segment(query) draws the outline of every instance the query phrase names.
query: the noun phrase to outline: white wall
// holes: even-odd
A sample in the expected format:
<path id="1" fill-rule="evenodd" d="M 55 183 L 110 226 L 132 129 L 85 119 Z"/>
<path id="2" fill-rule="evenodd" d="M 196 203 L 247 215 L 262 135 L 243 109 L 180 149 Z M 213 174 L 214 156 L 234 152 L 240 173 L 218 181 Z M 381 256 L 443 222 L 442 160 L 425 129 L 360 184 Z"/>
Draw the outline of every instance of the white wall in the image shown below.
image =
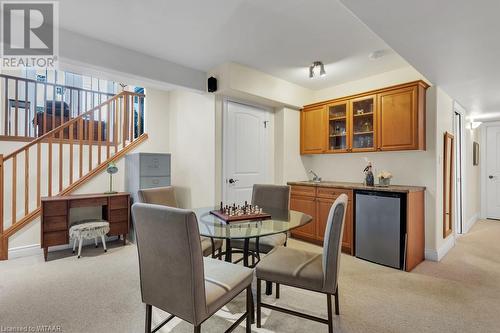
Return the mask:
<path id="1" fill-rule="evenodd" d="M 311 90 L 270 75 L 257 70 L 233 63 L 226 63 L 208 72 L 208 76 L 213 76 L 217 78 L 218 82 L 218 89 L 217 93 L 236 98 L 272 107 L 288 106 L 294 108 L 299 108 L 308 103 L 312 95 Z"/>
<path id="2" fill-rule="evenodd" d="M 436 201 L 435 220 L 436 232 L 435 236 L 436 248 L 439 251 L 438 254 L 439 259 L 453 246 L 456 233 L 455 227 L 452 233 L 445 239 L 443 236 L 443 178 L 444 174 L 443 170 L 444 157 L 444 134 L 447 132 L 454 135 L 454 116 L 453 101 L 441 88 L 437 87 L 436 92 L 437 120 L 436 118 L 436 161 L 435 165 L 436 171 L 436 176 L 435 180 L 436 184 Z"/>
<path id="3" fill-rule="evenodd" d="M 319 102 L 322 101 L 351 95 L 394 85 L 401 84 L 421 79 L 429 83 L 427 79 L 412 67 L 408 66 L 376 75 L 330 87 L 313 92 L 311 99 L 309 103 Z"/>
<path id="4" fill-rule="evenodd" d="M 300 111 L 288 108 L 280 108 L 275 111 L 275 182 L 278 184 L 285 184 L 289 181 L 298 181 L 307 179 L 307 171 L 303 160 L 308 158 L 297 153 L 300 151 L 300 136 L 298 130 L 300 127 Z"/>
<path id="5" fill-rule="evenodd" d="M 473 142 L 480 142 L 480 128 L 471 129 L 470 125 L 470 121 L 467 121 L 465 125 L 465 136 L 463 144 L 465 157 L 463 166 L 464 178 L 463 203 L 464 203 L 464 216 L 463 221 L 465 225 L 465 229 L 467 232 L 470 228 L 477 220 L 480 216 L 480 166 L 473 166 Z M 485 144 L 480 145 L 480 151 L 482 147 L 484 153 Z"/>
<path id="6" fill-rule="evenodd" d="M 172 183 L 176 188 L 177 199 L 181 207 L 188 208 L 208 206 L 215 204 L 215 99 L 213 94 L 199 93 L 184 91 L 172 91 L 170 95 L 169 105 L 171 124 L 169 129 L 172 157 Z"/>

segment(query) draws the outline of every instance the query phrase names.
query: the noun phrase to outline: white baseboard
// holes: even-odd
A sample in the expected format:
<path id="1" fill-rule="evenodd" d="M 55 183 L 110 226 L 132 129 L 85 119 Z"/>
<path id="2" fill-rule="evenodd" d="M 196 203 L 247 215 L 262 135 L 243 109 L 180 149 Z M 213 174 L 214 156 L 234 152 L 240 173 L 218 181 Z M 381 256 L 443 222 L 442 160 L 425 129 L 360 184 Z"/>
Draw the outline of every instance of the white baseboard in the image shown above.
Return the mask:
<path id="1" fill-rule="evenodd" d="M 33 244 L 31 245 L 23 246 L 12 248 L 9 249 L 8 256 L 9 259 L 13 259 L 18 258 L 30 256 L 40 255 L 44 254 L 40 246 L 40 244 Z"/>
<path id="2" fill-rule="evenodd" d="M 40 244 L 33 244 L 29 245 L 11 248 L 9 249 L 8 256 L 9 260 L 12 259 L 30 256 L 43 255 L 43 250 L 40 246 Z M 68 244 L 50 247 L 48 252 L 63 250 L 67 249 L 72 248 L 72 240 L 70 245 Z M 94 244 L 94 240 L 83 240 L 83 246 Z M 114 236 L 110 237 L 106 237 L 106 242 L 110 241 L 117 240 L 117 237 Z M 98 241 L 100 242 L 100 238 Z"/>
<path id="3" fill-rule="evenodd" d="M 476 214 L 475 214 L 467 221 L 466 222 L 464 226 L 463 234 L 467 233 L 478 220 L 479 220 L 480 214 L 478 211 Z"/>
<path id="4" fill-rule="evenodd" d="M 433 249 L 425 249 L 425 259 L 427 260 L 434 261 L 438 262 L 442 260 L 446 254 L 450 251 L 450 249 L 454 247 L 455 243 L 455 237 L 454 235 L 450 235 L 447 239 L 446 237 L 445 243 L 438 249 L 437 250 Z"/>

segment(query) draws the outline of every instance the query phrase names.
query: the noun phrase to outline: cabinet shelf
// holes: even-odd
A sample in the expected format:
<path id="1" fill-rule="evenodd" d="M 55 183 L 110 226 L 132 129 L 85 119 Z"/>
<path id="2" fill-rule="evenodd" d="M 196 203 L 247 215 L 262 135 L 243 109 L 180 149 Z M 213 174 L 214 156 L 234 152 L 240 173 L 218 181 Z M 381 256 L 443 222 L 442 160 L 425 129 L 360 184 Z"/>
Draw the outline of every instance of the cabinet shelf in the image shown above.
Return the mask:
<path id="1" fill-rule="evenodd" d="M 367 116 L 371 116 L 375 113 L 371 112 L 368 112 L 370 113 L 357 114 L 353 114 L 353 117 L 360 117 Z"/>
<path id="2" fill-rule="evenodd" d="M 361 132 L 357 132 L 353 133 L 355 135 L 363 135 L 372 134 L 375 132 L 371 131 L 365 131 Z"/>
<path id="3" fill-rule="evenodd" d="M 330 117 L 329 120 L 333 121 L 340 120 L 344 120 L 347 118 L 344 116 L 342 117 Z"/>
<path id="4" fill-rule="evenodd" d="M 330 137 L 344 137 L 347 135 L 345 134 L 334 134 L 330 135 Z"/>

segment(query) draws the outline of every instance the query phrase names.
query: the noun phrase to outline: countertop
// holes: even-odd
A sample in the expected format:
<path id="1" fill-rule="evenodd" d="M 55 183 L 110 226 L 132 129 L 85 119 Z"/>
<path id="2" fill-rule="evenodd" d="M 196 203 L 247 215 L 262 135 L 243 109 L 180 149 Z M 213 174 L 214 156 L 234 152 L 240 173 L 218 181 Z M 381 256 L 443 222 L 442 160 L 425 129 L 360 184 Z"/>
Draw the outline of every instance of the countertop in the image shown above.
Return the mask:
<path id="1" fill-rule="evenodd" d="M 387 187 L 379 186 L 367 186 L 362 183 L 346 182 L 326 181 L 322 181 L 318 183 L 310 181 L 293 181 L 286 184 L 291 185 L 308 186 L 321 187 L 340 188 L 358 190 L 371 190 L 378 191 L 397 192 L 404 193 L 425 191 L 426 187 L 421 186 L 391 185 Z"/>

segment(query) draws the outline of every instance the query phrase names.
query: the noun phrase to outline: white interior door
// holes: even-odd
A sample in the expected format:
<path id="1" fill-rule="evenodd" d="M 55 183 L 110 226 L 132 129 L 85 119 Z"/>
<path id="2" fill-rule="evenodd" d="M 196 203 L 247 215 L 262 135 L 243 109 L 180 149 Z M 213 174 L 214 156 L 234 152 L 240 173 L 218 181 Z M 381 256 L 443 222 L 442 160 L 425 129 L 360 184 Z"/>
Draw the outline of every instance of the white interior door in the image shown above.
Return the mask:
<path id="1" fill-rule="evenodd" d="M 235 203 L 240 204 L 251 200 L 253 185 L 257 183 L 267 183 L 270 181 L 269 152 L 270 147 L 268 130 L 271 128 L 270 119 L 270 112 L 266 110 L 251 106 L 230 101 L 226 101 L 224 111 L 223 130 L 223 176 L 223 199 L 225 203 Z"/>
<path id="2" fill-rule="evenodd" d="M 487 218 L 491 218 L 500 219 L 500 126 L 486 127 L 486 137 L 487 141 L 486 146 L 486 188 L 486 208 Z"/>

